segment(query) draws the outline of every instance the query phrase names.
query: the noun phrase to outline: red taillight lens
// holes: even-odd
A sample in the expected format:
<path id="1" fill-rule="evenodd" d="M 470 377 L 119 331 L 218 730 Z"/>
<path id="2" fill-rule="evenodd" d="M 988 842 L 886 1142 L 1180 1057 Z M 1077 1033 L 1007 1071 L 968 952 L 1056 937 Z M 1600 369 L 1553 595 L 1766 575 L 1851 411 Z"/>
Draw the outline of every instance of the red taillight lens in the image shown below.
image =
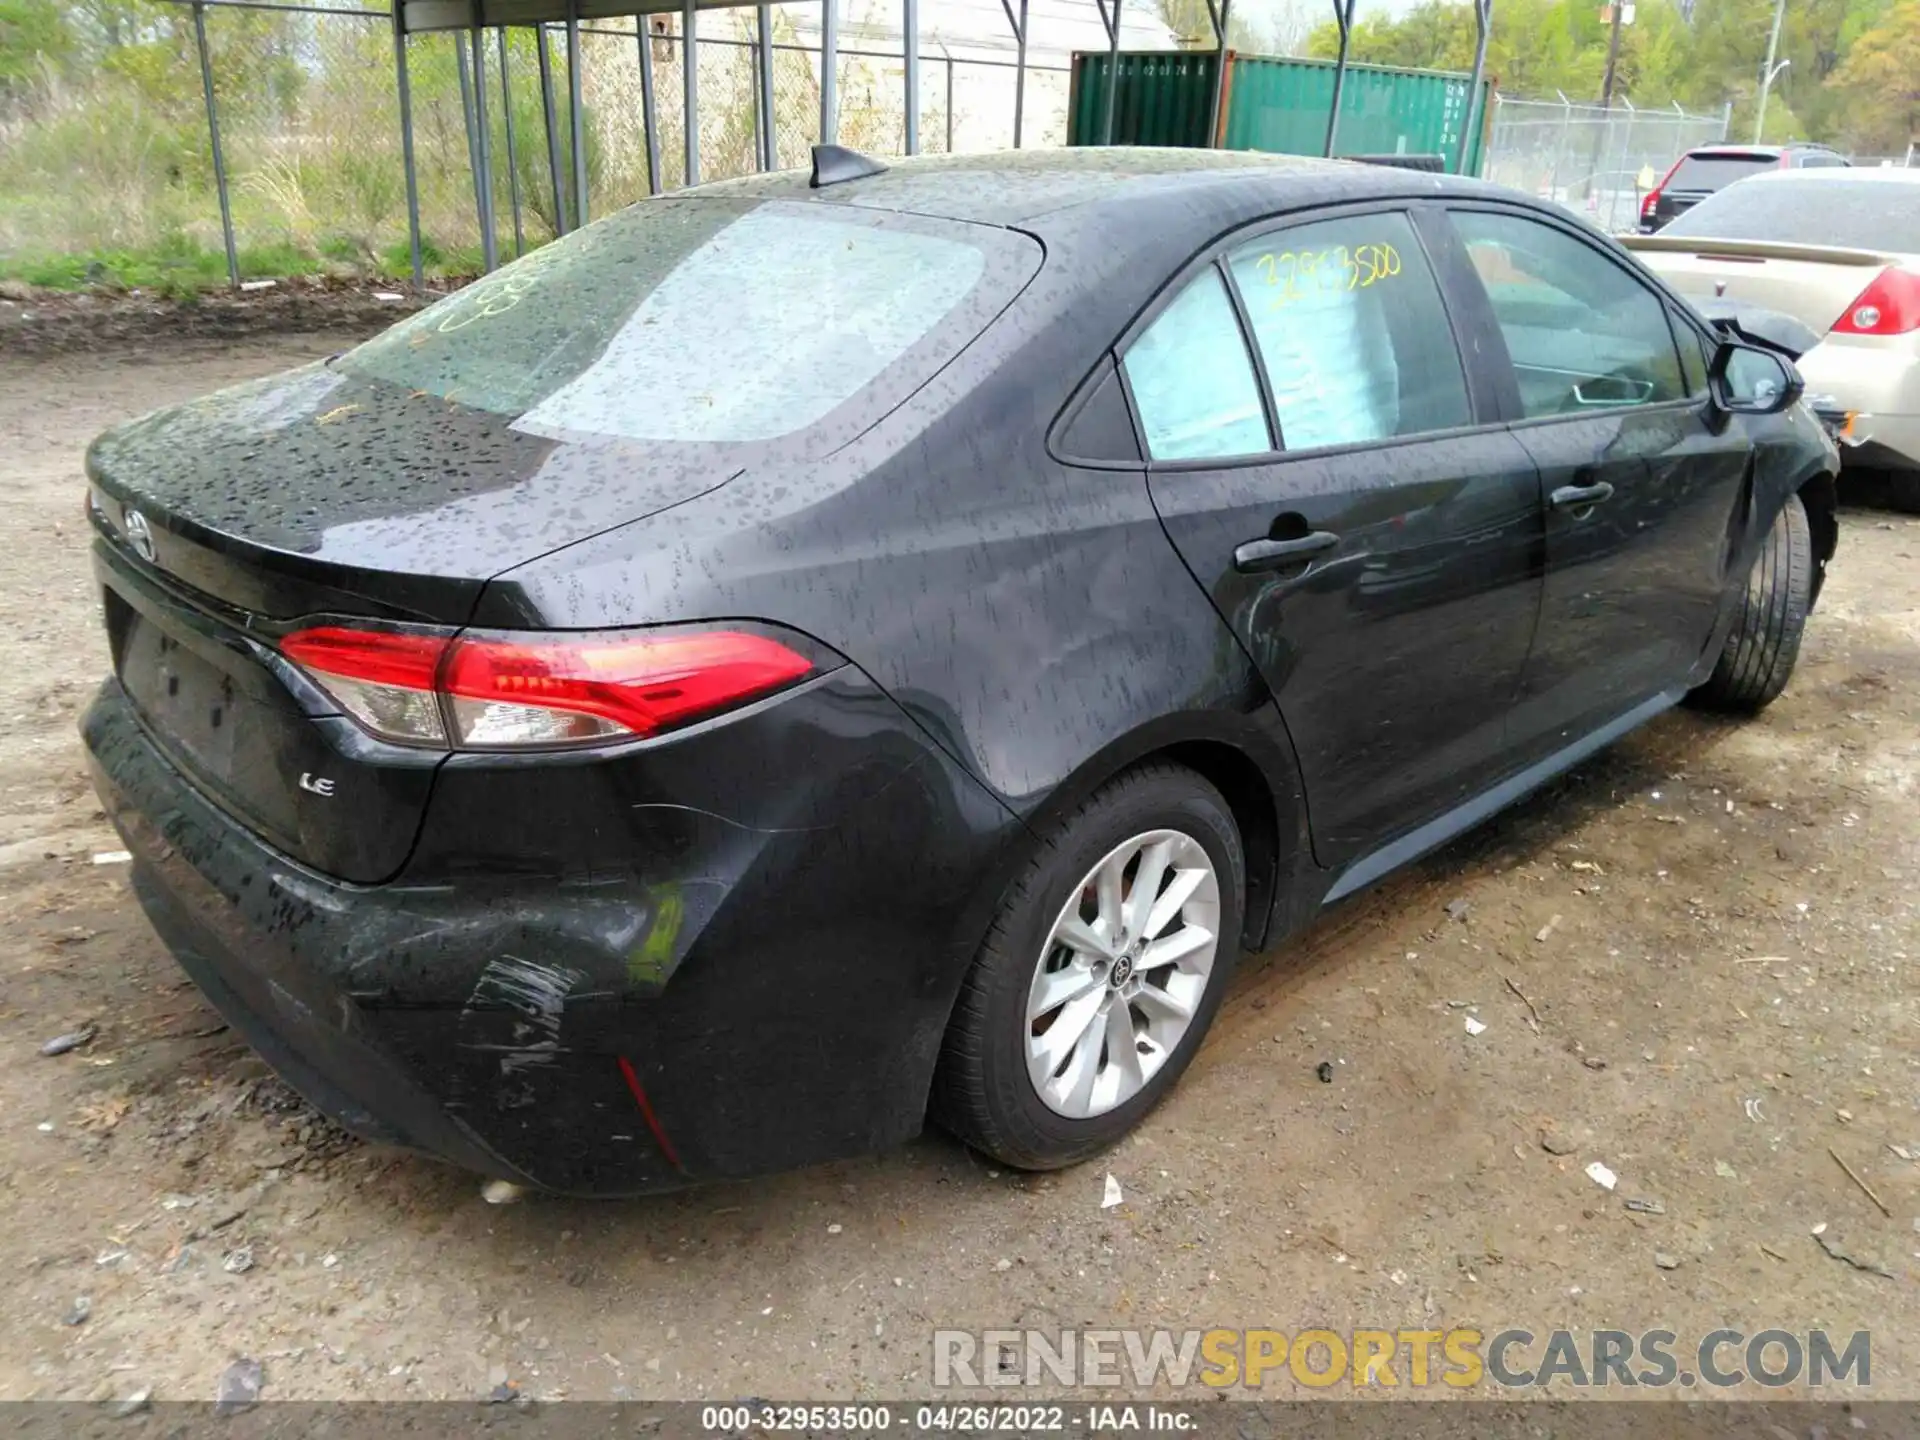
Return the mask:
<path id="1" fill-rule="evenodd" d="M 282 642 L 281 651 L 329 693 L 364 728 L 382 738 L 403 743 L 445 746 L 447 734 L 434 680 L 449 644 L 448 637 L 416 632 L 370 631 L 339 627 L 320 627 L 291 634 Z"/>
<path id="2" fill-rule="evenodd" d="M 476 632 L 459 637 L 321 626 L 289 635 L 280 648 L 369 732 L 402 743 L 480 749 L 571 745 L 654 735 L 770 693 L 815 671 L 813 659 L 769 636 L 736 630 L 592 632 L 544 635 Z"/>
<path id="3" fill-rule="evenodd" d="M 461 743 L 477 747 L 576 742 L 624 735 L 649 736 L 787 685 L 813 670 L 809 659 L 768 637 L 735 631 L 536 638 L 481 635 L 456 642 L 441 685 L 450 698 Z"/>
<path id="4" fill-rule="evenodd" d="M 1832 328 L 1835 333 L 1883 336 L 1909 333 L 1920 328 L 1920 274 L 1890 266 L 1881 272 L 1851 304 Z"/>
<path id="5" fill-rule="evenodd" d="M 1660 190 L 1656 189 L 1647 193 L 1641 204 L 1641 219 L 1646 220 L 1651 220 L 1655 218 L 1660 194 Z"/>

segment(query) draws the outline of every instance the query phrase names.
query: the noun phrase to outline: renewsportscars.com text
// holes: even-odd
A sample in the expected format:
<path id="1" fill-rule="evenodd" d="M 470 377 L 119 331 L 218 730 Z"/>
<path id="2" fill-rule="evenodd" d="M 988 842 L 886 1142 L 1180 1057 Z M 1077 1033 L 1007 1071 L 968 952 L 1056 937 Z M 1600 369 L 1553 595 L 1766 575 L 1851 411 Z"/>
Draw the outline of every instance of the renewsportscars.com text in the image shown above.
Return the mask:
<path id="1" fill-rule="evenodd" d="M 1454 1328 L 1445 1330 L 1192 1330 L 938 1330 L 932 1336 L 932 1377 L 936 1388 L 1044 1386 L 1154 1388 L 1254 1388 L 1291 1381 L 1305 1387 L 1453 1388 L 1694 1388 L 1871 1385 L 1871 1333 L 1864 1330 L 1834 1337 L 1823 1331 L 1717 1329 L 1687 1341 L 1671 1330 L 1575 1332 Z"/>

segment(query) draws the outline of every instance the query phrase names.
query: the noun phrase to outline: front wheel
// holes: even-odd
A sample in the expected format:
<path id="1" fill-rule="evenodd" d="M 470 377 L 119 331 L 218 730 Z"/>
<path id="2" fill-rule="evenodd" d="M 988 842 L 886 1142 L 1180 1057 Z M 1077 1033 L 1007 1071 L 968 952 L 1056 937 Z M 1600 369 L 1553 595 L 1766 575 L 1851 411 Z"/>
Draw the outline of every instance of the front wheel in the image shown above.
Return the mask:
<path id="1" fill-rule="evenodd" d="M 1690 697 L 1708 708 L 1747 713 L 1757 712 L 1779 696 L 1794 669 L 1812 596 L 1814 561 L 1808 518 L 1800 498 L 1790 495 L 1777 516 L 1749 574 L 1734 622 L 1713 673 Z"/>
<path id="2" fill-rule="evenodd" d="M 1157 765 L 1127 773 L 1097 792 L 1054 828 L 1011 888 L 963 986 L 943 1049 L 933 1100 L 934 1117 L 956 1136 L 1011 1166 L 1043 1171 L 1076 1163 L 1117 1141 L 1163 1098 L 1189 1063 L 1219 1005 L 1241 934 L 1244 880 L 1243 848 L 1230 810 L 1213 786 L 1184 768 Z"/>

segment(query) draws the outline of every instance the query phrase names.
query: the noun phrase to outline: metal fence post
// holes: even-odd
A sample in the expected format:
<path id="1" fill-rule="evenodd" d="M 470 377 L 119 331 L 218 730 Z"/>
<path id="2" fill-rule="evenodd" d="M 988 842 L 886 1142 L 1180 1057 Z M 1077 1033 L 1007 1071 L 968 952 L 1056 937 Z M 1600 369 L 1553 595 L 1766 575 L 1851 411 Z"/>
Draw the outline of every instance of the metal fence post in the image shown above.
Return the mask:
<path id="1" fill-rule="evenodd" d="M 778 143 L 778 118 L 775 100 L 773 77 L 774 59 L 771 6 L 764 0 L 757 7 L 757 52 L 759 57 L 757 106 L 761 133 L 760 169 L 770 172 L 779 168 Z"/>
<path id="2" fill-rule="evenodd" d="M 1029 0 L 1020 0 L 1017 19 L 1008 0 L 1000 0 L 1016 39 L 1015 84 L 1013 126 L 1013 148 L 1021 149 L 1023 140 L 1024 102 L 1027 69 Z M 951 59 L 949 55 L 949 80 L 951 81 Z M 951 94 L 949 94 L 949 112 L 951 112 Z M 1104 20 L 1104 6 L 1101 14 Z"/>
<path id="3" fill-rule="evenodd" d="M 661 162 L 657 123 L 656 84 L 649 15 L 635 15 L 642 104 L 648 195 L 658 195 L 662 189 Z"/>
<path id="4" fill-rule="evenodd" d="M 683 138 L 684 146 L 684 186 L 699 184 L 700 158 L 699 91 L 697 24 L 696 0 L 685 0 L 682 23 Z"/>
<path id="5" fill-rule="evenodd" d="M 1477 32 L 1475 58 L 1470 77 L 1466 112 L 1455 170 L 1458 175 L 1467 173 L 1468 158 L 1475 135 L 1476 117 L 1478 113 L 1493 11 L 1493 0 L 1475 0 L 1475 13 Z"/>
<path id="6" fill-rule="evenodd" d="M 823 9 L 821 38 L 820 113 L 820 144 L 835 144 L 837 140 L 838 0 L 822 0 Z"/>
<path id="7" fill-rule="evenodd" d="M 582 93 L 580 33 L 577 0 L 568 0 L 566 25 L 570 120 L 574 182 L 575 223 L 582 228 L 590 222 L 589 181 Z"/>
<path id="8" fill-rule="evenodd" d="M 901 0 L 902 10 L 903 82 L 905 115 L 903 140 L 905 153 L 911 157 L 919 152 L 920 53 L 919 49 L 917 0 Z"/>
<path id="9" fill-rule="evenodd" d="M 1334 9 L 1338 34 L 1338 50 L 1323 153 L 1328 158 L 1334 157 L 1349 52 L 1352 21 L 1356 0 L 1334 0 Z"/>
<path id="10" fill-rule="evenodd" d="M 489 273 L 498 266 L 498 241 L 494 205 L 490 125 L 487 115 L 484 30 L 476 25 L 470 32 L 473 69 L 473 116 L 475 143 L 475 185 L 481 224 L 483 272 Z"/>
<path id="11" fill-rule="evenodd" d="M 1230 15 L 1231 0 L 1220 0 L 1216 10 L 1213 0 L 1208 0 L 1209 13 L 1216 30 L 1216 67 L 1210 103 L 1207 137 L 1207 147 L 1224 146 L 1224 137 L 1222 106 L 1225 97 L 1229 47 Z"/>
<path id="12" fill-rule="evenodd" d="M 1121 34 L 1121 0 L 1112 0 L 1109 23 L 1109 41 L 1107 85 L 1104 103 L 1100 144 L 1112 146 L 1119 82 L 1119 65 Z M 1103 18 L 1107 18 L 1107 12 L 1103 6 Z"/>
<path id="13" fill-rule="evenodd" d="M 954 86 L 954 60 L 949 52 L 945 56 L 945 101 L 944 124 L 945 153 L 951 155 L 954 151 L 954 119 L 953 108 Z"/>
<path id="14" fill-rule="evenodd" d="M 484 242 L 487 227 L 485 194 L 482 186 L 477 134 L 474 120 L 472 82 L 469 49 L 465 39 L 459 32 L 454 32 L 453 39 L 463 116 L 463 124 L 468 152 L 469 170 L 473 185 L 478 230 Z"/>
<path id="15" fill-rule="evenodd" d="M 525 249 L 515 125 L 509 67 L 509 50 L 507 28 L 503 25 L 497 28 L 498 50 L 510 198 L 516 257 L 524 255 Z"/>
<path id="16" fill-rule="evenodd" d="M 424 285 L 424 275 L 418 182 L 416 164 L 407 36 L 401 6 L 395 3 L 392 11 L 397 93 L 401 131 L 403 168 L 407 202 L 412 282 L 417 289 Z"/>
<path id="17" fill-rule="evenodd" d="M 553 224 L 556 237 L 568 233 L 568 209 L 563 168 L 558 136 L 557 110 L 553 82 L 548 29 L 543 22 L 535 27 L 538 67 L 553 200 Z"/>
<path id="18" fill-rule="evenodd" d="M 223 150 L 218 121 L 218 109 L 205 22 L 205 0 L 193 0 L 193 15 L 209 135 L 228 271 L 231 285 L 236 288 L 240 285 L 240 274 Z"/>

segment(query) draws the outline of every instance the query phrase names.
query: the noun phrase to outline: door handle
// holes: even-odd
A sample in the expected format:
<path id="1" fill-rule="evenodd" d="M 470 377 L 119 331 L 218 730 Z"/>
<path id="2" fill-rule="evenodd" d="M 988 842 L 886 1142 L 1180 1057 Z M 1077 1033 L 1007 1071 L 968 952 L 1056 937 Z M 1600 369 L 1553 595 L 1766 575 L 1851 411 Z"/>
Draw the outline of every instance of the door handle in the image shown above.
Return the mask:
<path id="1" fill-rule="evenodd" d="M 1237 547 L 1233 554 L 1235 568 L 1243 574 L 1280 568 L 1332 548 L 1339 543 L 1339 536 L 1333 532 L 1315 531 L 1298 538 L 1281 540 L 1265 537 L 1244 543 Z"/>
<path id="2" fill-rule="evenodd" d="M 1605 481 L 1585 486 L 1561 486 L 1552 491 L 1550 497 L 1552 507 L 1559 510 L 1580 510 L 1590 508 L 1609 499 L 1614 493 L 1614 487 Z"/>

